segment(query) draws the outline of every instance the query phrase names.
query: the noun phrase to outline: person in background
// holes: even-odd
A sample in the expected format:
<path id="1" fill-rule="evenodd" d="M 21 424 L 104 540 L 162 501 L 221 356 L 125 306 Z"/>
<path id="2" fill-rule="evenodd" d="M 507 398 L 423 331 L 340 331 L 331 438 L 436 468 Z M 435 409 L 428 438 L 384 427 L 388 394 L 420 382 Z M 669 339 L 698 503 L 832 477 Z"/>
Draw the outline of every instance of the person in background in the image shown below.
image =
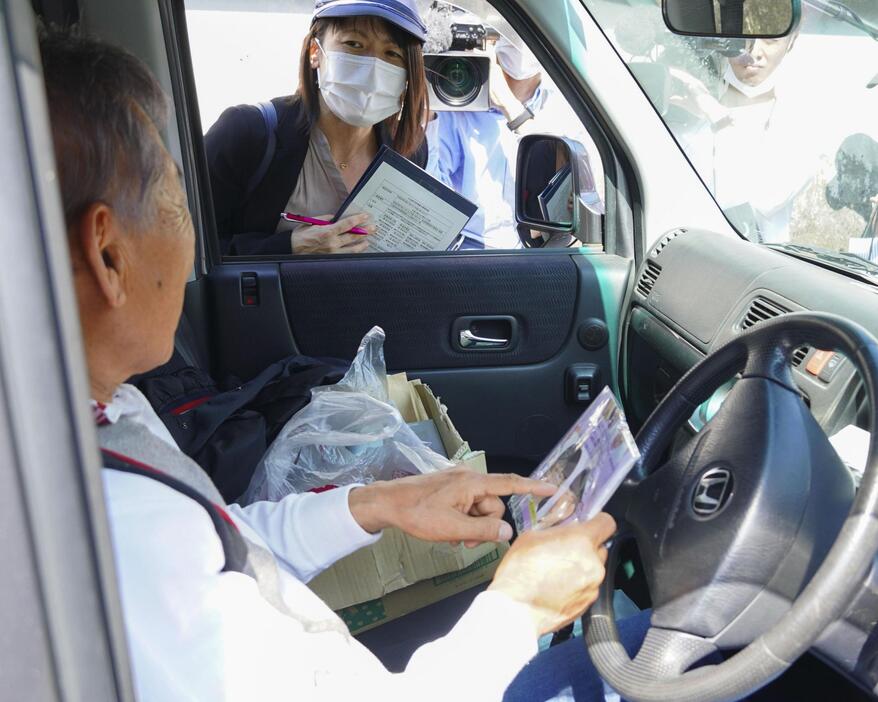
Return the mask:
<path id="1" fill-rule="evenodd" d="M 796 31 L 781 38 L 748 40 L 739 56 L 724 58 L 718 98 L 699 80 L 679 69 L 670 70 L 678 91 L 670 103 L 683 110 L 669 117 L 684 149 L 732 223 L 750 240 L 768 243 L 780 243 L 790 240 L 789 228 L 795 199 L 809 183 L 809 174 L 815 173 L 814 154 L 799 141 L 795 127 L 800 120 L 796 107 L 782 92 L 783 63 L 794 46 L 797 36 Z"/>
<path id="2" fill-rule="evenodd" d="M 590 141 L 562 96 L 543 79 L 541 66 L 533 54 L 501 36 L 494 47 L 490 78 L 491 110 L 448 112 L 437 109 L 427 128 L 429 151 L 427 171 L 480 207 L 464 228 L 460 250 L 497 249 L 514 249 L 522 246 L 515 220 L 515 176 L 519 136 L 524 134 L 543 131 Z M 592 203 L 602 209 L 593 178 L 585 187 L 595 193 Z"/>
<path id="3" fill-rule="evenodd" d="M 832 209 L 837 210 L 847 207 L 861 216 L 865 222 L 865 228 L 860 236 L 849 240 L 849 251 L 869 260 L 874 263 L 878 263 L 878 142 L 867 134 L 859 133 L 847 136 L 837 150 L 835 159 L 836 169 L 835 175 L 826 186 L 825 193 L 827 202 Z"/>
<path id="4" fill-rule="evenodd" d="M 413 0 L 317 0 L 310 30 L 303 42 L 299 66 L 299 90 L 292 96 L 276 98 L 263 106 L 242 105 L 226 109 L 204 137 L 216 223 L 224 254 L 358 253 L 367 249 L 369 237 L 351 232 L 355 227 L 374 233 L 376 229 L 365 214 L 352 215 L 326 226 L 291 223 L 279 217 L 282 211 L 330 221 L 384 143 L 421 166 L 427 163 L 423 129 L 428 110 L 422 48 L 427 32 Z"/>
<path id="5" fill-rule="evenodd" d="M 201 468 L 181 452 L 144 397 L 124 379 L 165 362 L 171 354 L 186 283 L 193 264 L 195 237 L 178 168 L 161 141 L 169 104 L 155 78 L 139 60 L 121 49 L 62 31 L 42 35 L 40 47 L 60 189 L 97 433 L 103 454 L 102 480 L 135 688 L 141 700 L 342 700 L 363 698 L 387 700 L 500 700 L 505 691 L 532 702 L 548 699 L 557 685 L 572 685 L 581 700 L 603 700 L 603 685 L 583 654 L 581 641 L 553 648 L 551 656 L 537 655 L 537 637 L 570 623 L 595 601 L 607 554 L 603 544 L 615 531 L 613 519 L 604 513 L 587 522 L 522 534 L 503 558 L 487 591 L 479 594 L 448 635 L 418 648 L 402 674 L 390 674 L 305 583 L 340 557 L 379 539 L 383 528 L 394 526 L 422 539 L 476 543 L 510 538 L 499 496 L 516 493 L 552 494 L 554 486 L 513 475 L 481 475 L 461 469 L 289 497 L 277 503 L 258 502 L 243 508 L 226 504 Z M 633 648 L 643 637 L 649 617 L 646 611 L 631 624 L 621 622 L 621 634 Z"/>

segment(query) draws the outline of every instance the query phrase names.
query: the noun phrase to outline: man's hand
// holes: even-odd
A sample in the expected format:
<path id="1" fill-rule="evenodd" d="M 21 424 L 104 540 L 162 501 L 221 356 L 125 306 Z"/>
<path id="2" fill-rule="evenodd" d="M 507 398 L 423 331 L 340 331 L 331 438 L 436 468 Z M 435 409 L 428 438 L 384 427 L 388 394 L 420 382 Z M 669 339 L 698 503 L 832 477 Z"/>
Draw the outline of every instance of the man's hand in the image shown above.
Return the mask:
<path id="1" fill-rule="evenodd" d="M 508 540 L 512 535 L 511 527 L 501 519 L 506 508 L 498 496 L 517 494 L 532 494 L 543 498 L 554 494 L 555 486 L 544 482 L 507 474 L 483 475 L 461 467 L 387 482 L 377 482 L 351 491 L 349 499 L 351 513 L 364 530 L 373 533 L 387 527 L 396 527 L 413 536 L 430 541 L 464 542 L 469 547 L 483 542 Z"/>
<path id="2" fill-rule="evenodd" d="M 489 92 L 491 105 L 499 109 L 507 121 L 511 121 L 520 115 L 525 110 L 524 106 L 513 93 L 507 82 L 503 71 L 497 60 L 493 46 L 489 46 L 487 52 L 490 58 L 489 87 Z"/>
<path id="3" fill-rule="evenodd" d="M 614 520 L 607 513 L 602 513 L 587 522 L 528 532 L 519 536 L 500 564 L 489 589 L 504 593 L 529 607 L 538 635 L 554 631 L 575 620 L 595 601 L 599 587 L 604 577 L 607 552 L 603 545 L 613 534 L 616 528 Z"/>

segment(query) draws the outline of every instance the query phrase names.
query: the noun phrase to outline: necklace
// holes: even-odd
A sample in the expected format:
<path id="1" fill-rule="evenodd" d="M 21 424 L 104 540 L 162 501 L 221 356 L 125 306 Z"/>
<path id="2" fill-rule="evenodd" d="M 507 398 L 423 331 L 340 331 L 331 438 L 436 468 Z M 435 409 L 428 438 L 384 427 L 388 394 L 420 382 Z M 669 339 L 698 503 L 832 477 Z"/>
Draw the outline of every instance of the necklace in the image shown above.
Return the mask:
<path id="1" fill-rule="evenodd" d="M 346 170 L 349 164 L 346 162 L 338 162 L 338 166 L 340 170 Z"/>

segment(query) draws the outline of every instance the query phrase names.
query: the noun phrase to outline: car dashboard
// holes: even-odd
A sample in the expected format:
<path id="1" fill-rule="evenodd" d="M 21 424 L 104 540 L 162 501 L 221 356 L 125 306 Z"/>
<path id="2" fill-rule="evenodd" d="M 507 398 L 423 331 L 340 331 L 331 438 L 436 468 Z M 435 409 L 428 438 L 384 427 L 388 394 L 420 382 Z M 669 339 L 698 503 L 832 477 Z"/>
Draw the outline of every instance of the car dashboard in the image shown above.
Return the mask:
<path id="1" fill-rule="evenodd" d="M 640 266 L 633 288 L 623 348 L 627 377 L 623 380 L 631 424 L 636 430 L 674 384 L 691 367 L 742 332 L 763 321 L 782 314 L 799 311 L 821 311 L 847 317 L 878 336 L 878 287 L 773 249 L 727 235 L 682 228 L 667 233 L 655 243 Z M 806 404 L 829 437 L 842 430 L 854 432 L 861 441 L 867 440 L 869 409 L 864 388 L 850 361 L 831 351 L 803 345 L 793 353 L 793 376 Z M 845 615 L 828 629 L 815 646 L 815 654 L 873 693 L 878 685 L 878 628 L 878 560 Z M 698 409 L 679 437 L 682 442 L 702 427 L 721 402 L 728 385 Z"/>

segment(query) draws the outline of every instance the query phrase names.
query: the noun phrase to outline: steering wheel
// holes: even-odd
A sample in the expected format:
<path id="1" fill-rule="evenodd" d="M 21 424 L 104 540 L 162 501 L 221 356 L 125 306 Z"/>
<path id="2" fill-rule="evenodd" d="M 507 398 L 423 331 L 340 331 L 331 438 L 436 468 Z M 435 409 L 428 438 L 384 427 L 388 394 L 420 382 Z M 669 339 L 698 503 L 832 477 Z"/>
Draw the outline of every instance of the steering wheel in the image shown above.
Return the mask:
<path id="1" fill-rule="evenodd" d="M 587 649 L 599 673 L 620 695 L 635 702 L 714 702 L 740 699 L 780 675 L 846 610 L 865 578 L 878 548 L 878 469 L 876 403 L 878 396 L 878 341 L 859 325 L 837 316 L 819 313 L 793 313 L 763 322 L 716 351 L 685 375 L 654 411 L 636 437 L 643 458 L 609 507 L 619 523 L 619 536 L 610 550 L 605 579 L 597 601 L 583 619 Z M 860 373 L 871 410 L 871 440 L 866 468 L 859 490 L 810 412 L 791 375 L 792 352 L 805 344 L 841 351 Z M 636 657 L 632 661 L 619 641 L 613 610 L 614 574 L 621 542 L 627 538 L 637 543 L 653 605 L 651 626 Z M 717 413 L 697 435 L 662 464 L 662 459 L 678 428 L 722 384 L 737 373 L 741 374 Z M 691 667 L 720 650 L 744 648 L 719 664 Z"/>

